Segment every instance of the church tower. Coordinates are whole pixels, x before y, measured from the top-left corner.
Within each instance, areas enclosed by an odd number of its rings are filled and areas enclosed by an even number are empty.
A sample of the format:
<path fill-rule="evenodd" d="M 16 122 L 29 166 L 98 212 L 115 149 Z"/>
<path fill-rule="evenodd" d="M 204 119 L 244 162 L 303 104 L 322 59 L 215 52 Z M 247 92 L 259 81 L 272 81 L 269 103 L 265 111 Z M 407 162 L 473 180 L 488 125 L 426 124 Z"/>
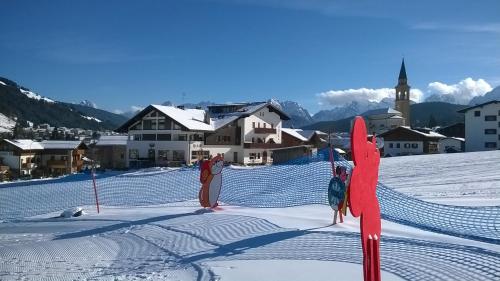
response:
<path fill-rule="evenodd" d="M 407 83 L 407 78 L 404 60 L 403 58 L 398 80 L 398 84 L 395 88 L 396 92 L 395 105 L 395 110 L 400 111 L 405 119 L 404 126 L 411 126 L 410 111 L 410 87 Z"/>

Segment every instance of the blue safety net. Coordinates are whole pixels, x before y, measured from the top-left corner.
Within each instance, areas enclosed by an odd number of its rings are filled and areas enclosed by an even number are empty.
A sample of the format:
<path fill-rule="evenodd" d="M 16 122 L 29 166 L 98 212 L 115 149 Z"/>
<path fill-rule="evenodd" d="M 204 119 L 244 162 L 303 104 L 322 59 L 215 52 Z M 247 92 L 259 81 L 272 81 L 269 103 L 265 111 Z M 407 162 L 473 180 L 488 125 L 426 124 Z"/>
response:
<path fill-rule="evenodd" d="M 288 207 L 312 204 L 328 204 L 327 190 L 332 174 L 332 170 L 328 150 L 320 150 L 312 155 L 298 158 L 283 164 L 267 166 L 251 167 L 228 166 L 223 169 L 223 182 L 220 201 L 224 204 L 260 208 Z M 490 207 L 470 207 L 441 205 L 420 200 L 398 192 L 379 182 L 377 190 L 382 215 L 384 219 L 419 228 L 500 245 L 500 206 Z M 196 205 L 200 184 L 198 167 L 188 167 L 179 169 L 157 168 L 147 169 L 124 173 L 108 172 L 98 174 L 96 181 L 99 201 L 102 206 L 140 206 L 164 204 L 178 202 L 192 206 Z M 56 179 L 0 184 L 0 220 L 11 220 L 56 212 L 60 212 L 65 209 L 78 206 L 93 206 L 95 202 L 92 178 L 90 174 L 81 173 Z M 335 154 L 335 165 L 344 166 L 349 172 L 352 167 L 349 162 Z"/>

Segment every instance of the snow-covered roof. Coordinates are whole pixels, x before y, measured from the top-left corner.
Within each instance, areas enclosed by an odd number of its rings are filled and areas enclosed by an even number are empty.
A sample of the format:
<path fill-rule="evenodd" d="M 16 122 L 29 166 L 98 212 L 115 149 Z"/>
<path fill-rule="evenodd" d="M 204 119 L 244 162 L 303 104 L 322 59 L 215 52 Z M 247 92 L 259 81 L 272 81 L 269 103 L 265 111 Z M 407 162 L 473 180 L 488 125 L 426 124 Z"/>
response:
<path fill-rule="evenodd" d="M 282 128 L 282 131 L 302 141 L 309 141 L 314 135 L 315 134 L 328 136 L 326 135 L 329 135 L 321 131 L 315 130 L 306 130 L 298 129 L 286 128 Z"/>
<path fill-rule="evenodd" d="M 252 103 L 241 103 L 218 105 L 213 105 L 209 106 L 209 108 L 230 106 L 234 105 L 240 108 L 236 111 L 232 112 L 216 113 L 210 113 L 211 124 L 214 130 L 221 128 L 231 123 L 240 118 L 246 117 L 250 115 L 267 106 L 271 107 L 275 111 L 285 120 L 288 120 L 289 118 L 282 110 L 270 102 L 256 102 Z"/>
<path fill-rule="evenodd" d="M 271 107 L 273 111 L 277 112 L 284 120 L 289 120 L 288 116 L 278 108 L 267 102 L 258 102 L 256 103 L 226 104 L 227 105 L 210 105 L 209 107 L 218 107 L 235 105 L 239 107 L 239 109 L 233 112 L 215 113 L 210 113 L 210 124 L 204 123 L 206 111 L 199 109 L 182 109 L 177 107 L 158 105 L 153 104 L 144 109 L 128 121 L 115 131 L 120 132 L 127 132 L 129 126 L 136 122 L 146 114 L 153 108 L 159 111 L 188 129 L 194 131 L 205 131 L 212 132 L 223 127 L 240 118 L 248 117 L 250 115 L 267 106 Z"/>
<path fill-rule="evenodd" d="M 426 132 L 423 132 L 412 128 L 408 126 L 401 126 L 383 133 L 378 136 L 384 137 L 393 133 L 394 131 L 403 129 L 413 133 L 415 133 L 425 137 L 437 139 L 435 138 L 445 138 L 447 137 L 443 135 L 433 131 Z"/>
<path fill-rule="evenodd" d="M 441 140 L 450 139 L 456 140 L 461 142 L 465 142 L 465 139 L 464 138 L 454 137 L 446 137 Z"/>
<path fill-rule="evenodd" d="M 282 132 L 284 132 L 302 141 L 308 141 L 308 138 L 305 137 L 298 132 L 303 130 L 299 129 L 285 128 L 282 128 Z"/>
<path fill-rule="evenodd" d="M 7 139 L 3 140 L 17 147 L 22 150 L 42 150 L 45 148 L 40 144 L 42 143 L 38 142 L 28 139 L 20 139 L 10 140 Z"/>
<path fill-rule="evenodd" d="M 98 141 L 97 140 L 96 146 L 104 146 L 117 145 L 121 145 L 126 146 L 127 144 L 128 136 L 124 135 L 114 135 L 110 136 L 101 136 Z"/>
<path fill-rule="evenodd" d="M 173 119 L 190 130 L 197 131 L 213 131 L 212 126 L 204 122 L 205 111 L 198 109 L 182 109 L 175 107 L 171 106 L 155 105 L 153 104 L 152 106 L 169 117 Z"/>
<path fill-rule="evenodd" d="M 382 115 L 399 115 L 403 114 L 401 112 L 389 107 L 387 108 L 382 108 L 378 109 L 370 110 L 362 114 L 365 116 Z"/>
<path fill-rule="evenodd" d="M 82 141 L 72 141 L 54 140 L 45 140 L 39 143 L 41 145 L 43 149 L 75 149 L 82 144 Z"/>

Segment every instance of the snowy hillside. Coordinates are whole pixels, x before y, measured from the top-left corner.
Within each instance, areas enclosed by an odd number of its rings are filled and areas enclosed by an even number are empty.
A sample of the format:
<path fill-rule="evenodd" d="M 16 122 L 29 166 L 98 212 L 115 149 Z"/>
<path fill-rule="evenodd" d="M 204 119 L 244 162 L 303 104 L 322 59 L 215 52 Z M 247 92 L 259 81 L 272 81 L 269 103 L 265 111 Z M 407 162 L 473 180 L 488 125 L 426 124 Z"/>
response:
<path fill-rule="evenodd" d="M 0 133 L 11 132 L 15 126 L 16 122 L 1 113 L 0 114 Z"/>
<path fill-rule="evenodd" d="M 101 214 L 96 213 L 90 176 L 85 174 L 28 183 L 0 184 L 0 216 L 5 220 L 0 226 L 0 280 L 362 280 L 361 251 L 358 220 L 349 215 L 343 224 L 332 225 L 332 210 L 326 203 L 326 189 L 331 173 L 329 164 L 320 157 L 296 164 L 248 169 L 234 169 L 227 166 L 223 172 L 224 183 L 220 199 L 224 204 L 212 211 L 201 209 L 196 199 L 199 186 L 199 171 L 195 169 L 152 169 L 121 173 L 99 174 L 97 181 L 101 204 Z M 382 221 L 381 256 L 382 280 L 498 280 L 500 276 L 500 207 L 452 207 L 457 201 L 457 188 L 467 196 L 467 205 L 498 205 L 500 195 L 495 190 L 500 186 L 498 153 L 484 152 L 449 155 L 434 155 L 383 159 L 380 172 L 379 198 L 382 214 L 387 219 Z M 77 204 L 87 213 L 80 217 L 58 218 L 64 204 L 68 207 Z M 16 217 L 15 212 L 25 215 L 16 219 L 5 219 L 6 213 Z M 398 192 L 399 190 L 426 200 L 422 201 Z M 432 204 L 437 200 L 450 205 Z"/>

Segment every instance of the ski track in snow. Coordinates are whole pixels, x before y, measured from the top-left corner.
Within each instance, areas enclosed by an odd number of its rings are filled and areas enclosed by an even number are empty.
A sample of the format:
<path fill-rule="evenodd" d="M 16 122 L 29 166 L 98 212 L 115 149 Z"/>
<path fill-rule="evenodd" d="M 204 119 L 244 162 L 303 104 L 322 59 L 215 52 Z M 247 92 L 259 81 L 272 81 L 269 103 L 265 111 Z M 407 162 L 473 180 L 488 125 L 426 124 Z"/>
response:
<path fill-rule="evenodd" d="M 96 214 L 93 205 L 93 193 L 88 175 L 78 175 L 38 182 L 5 184 L 0 186 L 0 216 L 17 217 L 0 224 L 0 280 L 218 280 L 222 277 L 214 274 L 213 262 L 256 260 L 303 260 L 332 262 L 333 271 L 342 269 L 336 262 L 362 264 L 360 241 L 356 219 L 347 218 L 346 223 L 332 227 L 327 225 L 331 218 L 327 206 L 310 204 L 325 204 L 328 178 L 324 179 L 330 168 L 327 163 L 315 162 L 296 166 L 274 166 L 268 169 L 227 169 L 221 197 L 226 204 L 245 206 L 243 210 L 225 205 L 215 212 L 199 210 L 195 200 L 199 184 L 196 169 L 180 169 L 174 170 L 152 169 L 123 174 L 98 175 L 98 187 L 103 204 L 102 214 Z M 500 201 L 498 186 L 500 182 L 500 150 L 491 152 L 387 158 L 381 162 L 379 195 L 383 217 L 391 220 L 381 238 L 381 266 L 384 273 L 390 273 L 405 280 L 500 280 L 499 207 L 462 207 L 439 205 L 431 202 L 486 205 Z M 65 219 L 55 218 L 61 208 L 83 206 L 87 214 L 82 217 Z M 252 190 L 246 189 L 244 182 L 252 178 Z M 31 208 L 20 210 L 22 203 Z"/>
<path fill-rule="evenodd" d="M 265 219 L 224 213 L 200 213 L 190 212 L 141 218 L 133 221 L 123 222 L 108 220 L 100 227 L 59 234 L 53 240 L 34 243 L 27 241 L 17 246 L 1 245 L 0 250 L 0 259 L 4 261 L 0 266 L 0 280 L 140 280 L 148 278 L 152 280 L 214 280 L 214 275 L 206 262 L 240 260 L 311 260 L 344 262 L 360 264 L 362 260 L 359 235 L 353 232 L 337 231 L 321 231 L 314 229 L 295 229 L 279 227 Z M 397 237 L 384 235 L 381 241 L 381 262 L 382 270 L 396 275 L 406 280 L 457 280 L 457 276 L 462 280 L 493 280 L 500 277 L 500 254 L 483 248 L 449 243 Z M 79 224 L 80 218 L 60 222 L 60 224 Z M 81 220 L 99 221 L 99 217 L 95 215 Z M 163 208 L 167 213 L 169 208 Z M 114 216 L 121 216 L 115 212 Z"/>

